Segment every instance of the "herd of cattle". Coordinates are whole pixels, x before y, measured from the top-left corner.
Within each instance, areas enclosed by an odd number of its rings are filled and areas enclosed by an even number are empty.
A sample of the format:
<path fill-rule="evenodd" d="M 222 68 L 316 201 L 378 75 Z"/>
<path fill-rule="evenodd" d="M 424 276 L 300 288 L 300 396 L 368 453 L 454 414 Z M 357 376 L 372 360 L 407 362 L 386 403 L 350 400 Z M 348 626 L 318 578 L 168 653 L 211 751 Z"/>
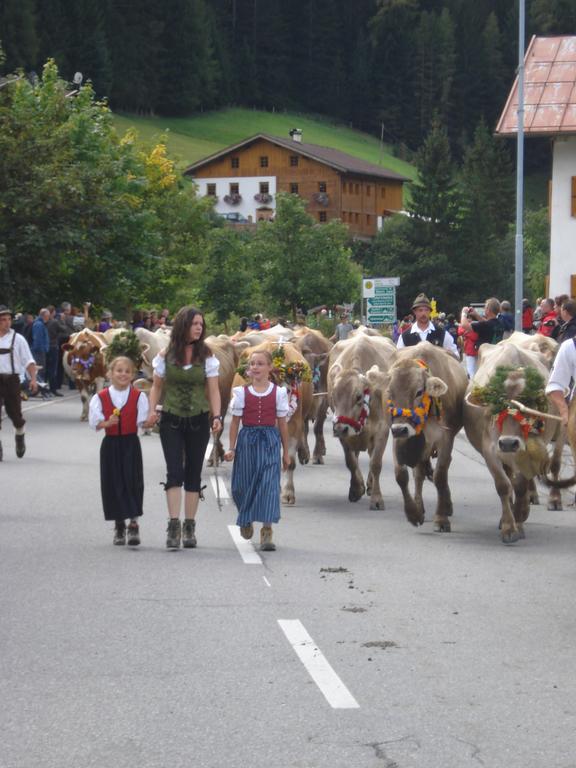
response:
<path fill-rule="evenodd" d="M 492 476 L 501 504 L 500 533 L 503 543 L 512 543 L 523 537 L 530 503 L 539 503 L 534 478 L 543 477 L 551 488 L 547 506 L 552 509 L 562 509 L 558 480 L 566 435 L 552 407 L 547 414 L 521 408 L 524 369 L 534 368 L 546 383 L 558 344 L 551 339 L 517 333 L 496 345 L 484 345 L 480 348 L 478 371 L 470 383 L 463 367 L 449 352 L 425 342 L 398 351 L 392 341 L 373 330 L 361 327 L 346 340 L 332 345 L 320 332 L 305 327 L 294 330 L 279 326 L 265 331 L 207 337 L 206 342 L 221 363 L 219 380 L 223 415 L 227 410 L 233 386 L 245 383 L 236 370 L 255 347 L 273 350 L 282 344 L 285 362 L 306 362 L 312 371 L 311 382 L 300 381 L 296 409 L 289 421 L 291 467 L 283 476 L 282 503 L 295 503 L 294 476 L 297 455 L 301 464 L 309 463 L 308 426 L 314 423 L 313 463 L 324 464 L 325 448 L 323 430 L 329 407 L 333 415 L 333 435 L 339 439 L 350 475 L 349 500 L 355 503 L 366 493 L 372 509 L 385 509 L 380 484 L 382 460 L 390 432 L 392 433 L 395 477 L 402 493 L 406 517 L 413 526 L 422 525 L 425 515 L 422 491 L 425 478 L 432 480 L 438 493 L 433 528 L 441 532 L 450 532 L 453 507 L 448 480 L 454 439 L 463 426 L 470 444 L 481 454 Z M 85 329 L 71 337 L 64 358 L 65 368 L 82 395 L 82 421 L 87 419 L 89 394 L 105 385 L 106 369 L 104 351 L 118 330 L 101 334 Z M 513 369 L 505 384 L 513 409 L 496 420 L 488 407 L 473 401 L 472 387 L 486 385 L 500 365 Z M 169 330 L 136 329 L 141 349 L 143 379 L 136 384 L 145 390 L 152 378 L 152 358 L 169 343 Z M 576 406 L 571 407 L 569 431 L 572 454 L 576 455 Z M 365 481 L 357 461 L 360 451 L 368 452 L 369 470 Z M 414 493 L 410 488 L 408 467 L 413 469 Z M 221 459 L 222 445 L 216 445 L 220 455 L 210 461 Z"/>

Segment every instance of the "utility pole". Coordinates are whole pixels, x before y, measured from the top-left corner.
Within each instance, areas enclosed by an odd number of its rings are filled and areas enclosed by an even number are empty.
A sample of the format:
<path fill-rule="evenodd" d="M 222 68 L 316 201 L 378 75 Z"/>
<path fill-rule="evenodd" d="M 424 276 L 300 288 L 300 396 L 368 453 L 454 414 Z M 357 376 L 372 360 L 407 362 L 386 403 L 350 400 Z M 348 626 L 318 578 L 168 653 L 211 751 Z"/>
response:
<path fill-rule="evenodd" d="M 525 0 L 519 0 L 518 55 L 518 92 L 517 129 L 517 180 L 516 187 L 516 226 L 515 249 L 515 331 L 522 331 L 523 273 L 524 269 L 523 236 L 523 191 L 524 157 L 524 52 L 525 30 Z"/>

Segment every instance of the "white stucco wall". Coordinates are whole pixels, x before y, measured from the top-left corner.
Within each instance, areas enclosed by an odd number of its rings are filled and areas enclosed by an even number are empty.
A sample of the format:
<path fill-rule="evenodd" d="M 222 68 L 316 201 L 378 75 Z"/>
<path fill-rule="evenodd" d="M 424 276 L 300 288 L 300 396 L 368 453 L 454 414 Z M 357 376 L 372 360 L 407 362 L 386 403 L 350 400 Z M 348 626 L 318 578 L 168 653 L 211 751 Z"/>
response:
<path fill-rule="evenodd" d="M 218 200 L 214 207 L 216 213 L 238 212 L 247 218 L 250 216 L 255 223 L 256 219 L 256 212 L 258 208 L 263 207 L 275 209 L 276 181 L 276 176 L 258 176 L 256 177 L 199 178 L 195 176 L 194 181 L 198 187 L 198 196 L 206 196 L 207 184 L 215 184 Z M 261 182 L 269 182 L 269 194 L 273 196 L 273 200 L 264 206 L 254 200 L 254 195 L 259 193 Z M 243 197 L 239 205 L 229 205 L 223 199 L 229 192 L 231 183 L 239 184 L 239 194 Z"/>
<path fill-rule="evenodd" d="M 576 273 L 576 217 L 571 216 L 571 179 L 576 176 L 576 137 L 554 139 L 553 151 L 551 210 L 550 284 L 549 293 L 551 297 L 565 293 L 570 294 L 570 276 Z"/>

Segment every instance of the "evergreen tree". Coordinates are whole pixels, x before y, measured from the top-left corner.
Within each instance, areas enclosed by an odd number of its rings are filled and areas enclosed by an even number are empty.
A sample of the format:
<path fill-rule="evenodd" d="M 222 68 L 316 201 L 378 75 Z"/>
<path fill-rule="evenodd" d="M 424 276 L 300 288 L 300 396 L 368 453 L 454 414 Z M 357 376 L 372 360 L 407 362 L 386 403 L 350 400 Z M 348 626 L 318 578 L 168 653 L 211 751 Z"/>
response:
<path fill-rule="evenodd" d="M 110 95 L 110 100 L 113 108 L 147 114 L 154 111 L 159 91 L 159 59 L 163 26 L 155 0 L 140 0 L 138 4 L 126 3 L 112 3 L 110 10 L 107 33 L 109 41 L 113 70 L 113 79 Z"/>
<path fill-rule="evenodd" d="M 510 85 L 508 78 L 508 73 L 505 68 L 502 50 L 502 39 L 496 15 L 492 13 L 488 16 L 482 37 L 483 50 L 482 57 L 482 67 L 485 74 L 483 85 L 484 118 L 490 126 L 495 126 L 506 100 L 507 91 Z"/>
<path fill-rule="evenodd" d="M 36 30 L 35 9 L 34 0 L 0 0 L 0 37 L 3 41 L 7 70 L 12 71 L 20 68 L 29 71 L 38 65 L 38 38 Z"/>
<path fill-rule="evenodd" d="M 416 157 L 416 164 L 418 171 L 418 180 L 411 188 L 412 198 L 409 209 L 427 233 L 427 239 L 443 238 L 452 230 L 456 215 L 456 192 L 453 163 L 447 131 L 435 115 L 428 135 Z"/>
<path fill-rule="evenodd" d="M 369 24 L 373 49 L 373 64 L 375 75 L 375 93 L 373 119 L 375 125 L 383 124 L 386 135 L 398 143 L 403 142 L 412 147 L 416 147 L 419 142 L 419 134 L 416 107 L 413 97 L 415 85 L 415 70 L 414 57 L 416 29 L 418 22 L 418 0 L 377 0 L 377 9 Z"/>
<path fill-rule="evenodd" d="M 82 72 L 84 79 L 90 80 L 98 96 L 105 96 L 109 94 L 112 81 L 112 67 L 106 32 L 106 19 L 109 13 L 110 0 L 64 0 L 63 9 L 68 21 L 70 33 L 68 42 L 67 61 L 68 70 L 62 71 L 62 76 L 70 81 L 76 71 Z"/>
<path fill-rule="evenodd" d="M 514 178 L 512 166 L 505 145 L 491 135 L 484 121 L 480 121 L 475 131 L 473 144 L 466 151 L 460 177 L 459 188 L 460 212 L 454 250 L 458 257 L 455 261 L 459 274 L 459 281 L 466 295 L 498 295 L 511 265 L 503 261 L 498 245 L 505 236 L 514 215 Z"/>

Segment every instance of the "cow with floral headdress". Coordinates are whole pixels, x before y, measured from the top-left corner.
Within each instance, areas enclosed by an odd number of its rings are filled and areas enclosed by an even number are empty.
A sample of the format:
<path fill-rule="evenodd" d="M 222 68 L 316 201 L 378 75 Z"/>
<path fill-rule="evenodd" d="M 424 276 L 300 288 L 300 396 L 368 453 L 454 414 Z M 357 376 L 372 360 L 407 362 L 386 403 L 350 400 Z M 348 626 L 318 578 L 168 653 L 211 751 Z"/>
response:
<path fill-rule="evenodd" d="M 398 354 L 395 346 L 391 340 L 385 337 L 360 334 L 337 343 L 331 351 L 328 375 L 328 400 L 333 413 L 333 434 L 339 439 L 343 449 L 346 465 L 350 473 L 349 500 L 356 503 L 366 492 L 370 499 L 370 509 L 384 509 L 384 500 L 380 485 L 380 475 L 383 455 L 389 435 L 389 420 L 384 407 L 385 388 L 384 381 L 386 372 Z M 369 472 L 365 483 L 359 467 L 358 454 L 365 450 L 369 456 Z"/>
<path fill-rule="evenodd" d="M 452 354 L 444 349 L 425 341 L 399 350 L 397 360 L 388 373 L 388 396 L 387 405 L 394 445 L 395 476 L 403 495 L 406 518 L 416 527 L 424 523 L 425 513 L 422 492 L 424 480 L 431 471 L 431 458 L 436 457 L 432 478 L 437 490 L 437 503 L 434 521 L 434 530 L 441 532 L 451 531 L 452 502 L 448 480 L 448 470 L 450 465 L 454 440 L 463 423 L 463 404 L 467 383 L 466 371 Z M 414 496 L 410 493 L 408 466 L 413 469 L 415 488 Z"/>

